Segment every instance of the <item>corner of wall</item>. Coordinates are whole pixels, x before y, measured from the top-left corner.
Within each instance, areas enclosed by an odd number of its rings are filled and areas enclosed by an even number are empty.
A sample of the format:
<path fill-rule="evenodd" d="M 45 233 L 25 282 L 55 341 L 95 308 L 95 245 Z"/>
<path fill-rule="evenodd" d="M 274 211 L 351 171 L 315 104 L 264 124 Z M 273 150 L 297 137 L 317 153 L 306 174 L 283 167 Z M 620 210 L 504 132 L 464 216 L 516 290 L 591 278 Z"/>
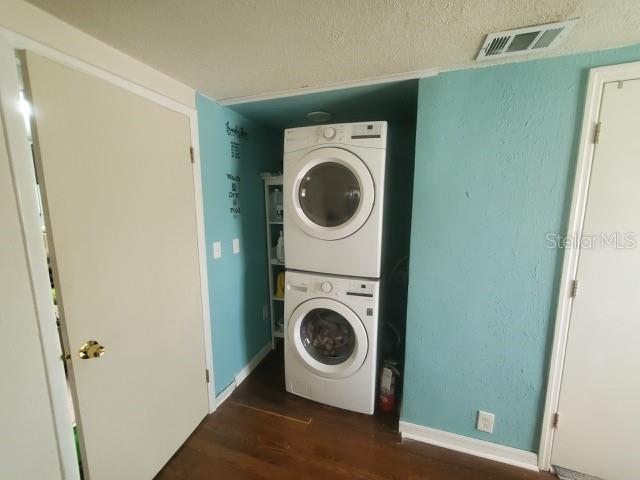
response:
<path fill-rule="evenodd" d="M 203 188 L 205 227 L 209 281 L 216 394 L 221 392 L 234 382 L 235 377 L 270 340 L 270 323 L 262 318 L 263 305 L 269 302 L 266 244 L 264 221 L 264 197 L 262 180 L 259 173 L 273 169 L 279 154 L 276 133 L 215 102 L 198 92 L 194 98 L 198 114 Z M 222 254 L 221 258 L 213 259 L 213 242 L 220 242 Z M 232 249 L 233 239 L 239 239 L 240 253 L 234 254 Z"/>

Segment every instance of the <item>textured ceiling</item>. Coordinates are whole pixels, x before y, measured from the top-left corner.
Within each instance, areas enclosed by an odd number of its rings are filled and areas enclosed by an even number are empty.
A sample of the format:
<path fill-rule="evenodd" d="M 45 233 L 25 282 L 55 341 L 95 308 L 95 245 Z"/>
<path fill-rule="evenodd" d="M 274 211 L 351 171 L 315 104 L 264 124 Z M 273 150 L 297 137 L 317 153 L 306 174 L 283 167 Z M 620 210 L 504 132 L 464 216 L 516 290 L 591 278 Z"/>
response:
<path fill-rule="evenodd" d="M 28 0 L 42 9 L 215 99 L 248 96 L 435 68 L 449 69 L 480 65 L 473 61 L 486 33 L 495 31 L 579 17 L 580 21 L 559 49 L 546 54 L 552 55 L 609 48 L 640 42 L 640 0 L 634 0 L 345 0 Z"/>

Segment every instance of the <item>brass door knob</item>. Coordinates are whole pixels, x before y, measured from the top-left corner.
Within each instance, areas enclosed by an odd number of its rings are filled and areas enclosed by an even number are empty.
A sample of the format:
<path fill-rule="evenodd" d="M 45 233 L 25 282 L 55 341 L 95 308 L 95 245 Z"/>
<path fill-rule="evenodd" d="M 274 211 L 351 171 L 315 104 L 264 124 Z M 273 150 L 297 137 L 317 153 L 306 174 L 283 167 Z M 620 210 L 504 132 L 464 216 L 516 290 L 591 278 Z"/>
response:
<path fill-rule="evenodd" d="M 104 346 L 103 346 L 94 340 L 89 340 L 82 345 L 78 353 L 81 359 L 86 359 L 97 358 L 103 356 L 105 352 Z"/>

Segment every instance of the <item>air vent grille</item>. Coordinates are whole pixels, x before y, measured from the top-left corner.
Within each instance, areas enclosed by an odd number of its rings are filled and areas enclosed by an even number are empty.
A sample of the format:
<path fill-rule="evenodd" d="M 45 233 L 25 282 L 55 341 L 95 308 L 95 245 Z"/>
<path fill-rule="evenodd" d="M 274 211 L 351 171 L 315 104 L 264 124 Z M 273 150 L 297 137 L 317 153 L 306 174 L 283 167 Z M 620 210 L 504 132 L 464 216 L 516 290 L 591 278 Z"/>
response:
<path fill-rule="evenodd" d="M 538 39 L 535 44 L 532 48 L 536 49 L 543 48 L 548 48 L 550 45 L 558 36 L 563 30 L 562 28 L 554 28 L 556 29 L 551 29 L 544 32 Z"/>
<path fill-rule="evenodd" d="M 513 36 L 513 38 L 508 47 L 506 52 L 513 52 L 520 51 L 528 49 L 531 45 L 538 37 L 540 33 L 539 31 L 534 31 L 532 32 L 524 33 Z"/>
<path fill-rule="evenodd" d="M 488 34 L 478 55 L 476 60 L 483 60 L 524 54 L 535 51 L 536 52 L 553 48 L 557 46 L 564 38 L 578 21 L 577 19 L 567 21 L 535 26 Z"/>
<path fill-rule="evenodd" d="M 507 36 L 502 37 L 494 38 L 491 43 L 488 47 L 486 53 L 487 56 L 496 55 L 501 53 L 507 44 L 510 39 L 511 38 Z"/>

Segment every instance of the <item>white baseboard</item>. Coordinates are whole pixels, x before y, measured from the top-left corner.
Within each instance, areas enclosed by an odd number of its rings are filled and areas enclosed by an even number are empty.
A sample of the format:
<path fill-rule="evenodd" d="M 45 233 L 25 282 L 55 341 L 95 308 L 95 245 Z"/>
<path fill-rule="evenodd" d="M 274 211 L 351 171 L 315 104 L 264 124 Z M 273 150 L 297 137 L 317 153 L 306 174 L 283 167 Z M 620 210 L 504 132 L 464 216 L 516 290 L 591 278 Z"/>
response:
<path fill-rule="evenodd" d="M 534 471 L 538 471 L 538 456 L 534 453 L 485 441 L 443 431 L 411 423 L 400 421 L 399 427 L 402 437 L 465 453 Z"/>
<path fill-rule="evenodd" d="M 216 408 L 218 408 L 226 399 L 230 397 L 233 392 L 249 375 L 270 352 L 272 349 L 272 342 L 270 341 L 235 375 L 234 381 L 219 394 L 215 397 Z"/>
<path fill-rule="evenodd" d="M 216 405 L 216 409 L 227 399 L 229 398 L 235 389 L 236 388 L 235 381 L 228 386 L 218 395 L 216 396 L 215 401 Z"/>
<path fill-rule="evenodd" d="M 240 385 L 266 356 L 271 352 L 272 348 L 272 342 L 270 341 L 237 373 L 235 377 L 235 381 L 236 387 Z"/>

